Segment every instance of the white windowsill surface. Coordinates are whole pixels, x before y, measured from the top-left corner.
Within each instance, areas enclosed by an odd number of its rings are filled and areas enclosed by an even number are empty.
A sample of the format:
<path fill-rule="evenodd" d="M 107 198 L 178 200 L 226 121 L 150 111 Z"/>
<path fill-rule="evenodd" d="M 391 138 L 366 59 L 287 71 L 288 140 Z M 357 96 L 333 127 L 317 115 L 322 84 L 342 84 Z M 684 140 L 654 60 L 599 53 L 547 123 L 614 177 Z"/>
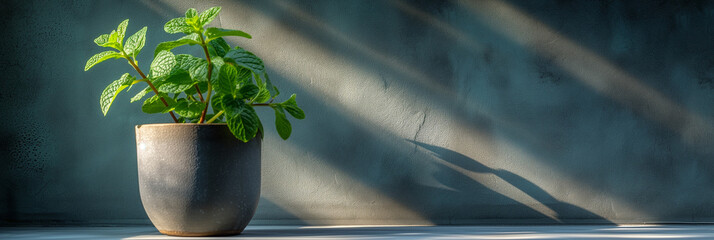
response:
<path fill-rule="evenodd" d="M 635 225 L 613 226 L 604 225 L 534 226 L 318 226 L 249 226 L 241 235 L 210 238 L 211 239 L 714 239 L 714 225 L 683 225 Z M 209 239 L 200 237 L 196 238 L 169 237 L 161 234 L 154 228 L 150 226 L 119 226 L 117 227 L 0 227 L 0 239 L 155 239 Z"/>

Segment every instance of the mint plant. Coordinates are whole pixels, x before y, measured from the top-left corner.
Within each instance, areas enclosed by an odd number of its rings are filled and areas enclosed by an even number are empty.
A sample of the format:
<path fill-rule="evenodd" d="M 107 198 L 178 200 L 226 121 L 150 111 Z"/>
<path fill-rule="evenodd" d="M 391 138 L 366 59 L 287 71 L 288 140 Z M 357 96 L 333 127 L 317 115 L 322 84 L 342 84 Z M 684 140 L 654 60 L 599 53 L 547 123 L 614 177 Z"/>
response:
<path fill-rule="evenodd" d="M 144 113 L 168 113 L 176 123 L 214 123 L 225 122 L 235 137 L 246 142 L 263 133 L 263 126 L 254 108 L 261 106 L 273 108 L 275 115 L 275 123 L 277 131 L 281 138 L 286 139 L 291 135 L 291 125 L 287 118 L 287 114 L 297 119 L 305 119 L 304 111 L 298 107 L 295 93 L 283 102 L 273 102 L 280 92 L 271 82 L 262 60 L 254 54 L 240 47 L 231 48 L 222 37 L 241 37 L 251 39 L 250 35 L 242 31 L 210 27 L 205 27 L 220 13 L 221 7 L 213 7 L 199 14 L 194 8 L 188 9 L 183 17 L 172 19 L 165 24 L 164 31 L 171 34 L 182 33 L 186 35 L 178 39 L 157 44 L 148 76 L 139 68 L 136 58 L 144 46 L 147 27 L 143 27 L 124 42 L 128 19 L 120 23 L 116 30 L 98 37 L 94 41 L 98 46 L 115 49 L 96 54 L 86 62 L 85 72 L 97 64 L 109 59 L 126 59 L 139 75 L 140 79 L 126 73 L 106 87 L 100 96 L 100 107 L 105 116 L 118 94 L 125 89 L 130 90 L 133 85 L 144 82 L 147 86 L 130 99 L 131 102 L 139 101 L 148 94 L 153 93 L 140 107 Z M 198 46 L 202 48 L 205 58 L 184 54 L 173 54 L 170 50 L 183 45 Z"/>

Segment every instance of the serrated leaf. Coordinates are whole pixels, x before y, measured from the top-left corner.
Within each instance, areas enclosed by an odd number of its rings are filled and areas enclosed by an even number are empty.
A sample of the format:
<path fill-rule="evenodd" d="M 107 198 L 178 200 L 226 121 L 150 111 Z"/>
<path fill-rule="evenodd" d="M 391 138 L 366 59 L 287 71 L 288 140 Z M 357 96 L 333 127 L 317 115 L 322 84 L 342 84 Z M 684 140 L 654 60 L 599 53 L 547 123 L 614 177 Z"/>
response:
<path fill-rule="evenodd" d="M 146 87 L 135 95 L 135 96 L 130 99 L 131 104 L 132 103 L 142 99 L 147 93 L 151 92 L 150 86 L 149 88 L 148 86 Z"/>
<path fill-rule="evenodd" d="M 122 44 L 125 36 L 126 28 L 128 24 L 129 19 L 127 19 L 122 22 L 121 22 L 117 28 L 117 42 L 120 44 Z"/>
<path fill-rule="evenodd" d="M 193 118 L 200 117 L 200 116 L 202 112 L 205 107 L 205 104 L 197 101 L 192 101 L 184 99 L 179 99 L 175 107 L 174 111 L 178 114 L 184 117 L 189 118 Z"/>
<path fill-rule="evenodd" d="M 203 27 L 213 21 L 215 17 L 220 13 L 221 7 L 213 7 L 209 9 L 204 11 L 199 15 L 199 19 L 198 22 L 200 27 Z"/>
<path fill-rule="evenodd" d="M 129 102 L 134 102 L 140 100 L 148 93 L 152 91 L 152 89 L 148 86 L 129 100 L 131 101 Z M 160 77 L 150 78 L 150 80 L 155 87 L 159 87 L 162 86 L 166 79 L 166 76 L 162 77 Z"/>
<path fill-rule="evenodd" d="M 116 30 L 111 30 L 113 31 L 109 34 L 109 38 L 105 44 L 105 45 L 109 46 L 106 44 L 111 44 L 115 45 L 119 43 L 117 42 L 118 36 L 118 34 Z"/>
<path fill-rule="evenodd" d="M 85 67 L 84 71 L 86 71 L 93 67 L 95 65 L 99 63 L 108 59 L 115 58 L 122 58 L 122 56 L 120 53 L 113 51 L 107 51 L 96 54 L 89 59 L 86 64 Z"/>
<path fill-rule="evenodd" d="M 263 103 L 267 102 L 271 98 L 270 93 L 267 89 L 263 87 L 262 89 L 261 87 L 259 92 L 252 101 L 254 102 Z"/>
<path fill-rule="evenodd" d="M 161 51 L 154 59 L 151 64 L 150 69 L 152 77 L 161 77 L 170 74 L 176 63 L 175 55 L 169 51 Z"/>
<path fill-rule="evenodd" d="M 246 105 L 244 101 L 240 98 L 234 98 L 233 96 L 229 95 L 223 95 L 222 97 L 218 99 L 220 101 L 221 109 L 225 111 L 225 113 L 229 116 L 236 116 L 241 113 L 240 112 L 244 104 L 245 105 Z"/>
<path fill-rule="evenodd" d="M 107 42 L 109 38 L 109 34 L 103 34 L 98 37 L 94 39 L 95 45 L 96 43 L 99 47 L 100 46 L 104 47 L 104 44 L 107 43 Z"/>
<path fill-rule="evenodd" d="M 210 102 L 211 103 L 211 107 L 215 113 L 223 110 L 222 103 L 223 99 L 222 99 L 225 95 L 218 93 L 214 95 Z"/>
<path fill-rule="evenodd" d="M 193 79 L 191 77 L 187 71 L 183 70 L 175 71 L 170 74 L 166 79 L 162 85 L 158 87 L 158 91 L 164 93 L 180 93 L 185 91 L 193 87 L 197 82 Z"/>
<path fill-rule="evenodd" d="M 185 14 L 186 19 L 196 17 L 198 15 L 197 10 L 193 8 L 189 8 L 189 10 L 188 8 Z"/>
<path fill-rule="evenodd" d="M 178 18 L 175 18 L 170 20 L 165 24 L 164 28 L 165 32 L 172 34 L 177 33 L 181 33 L 190 34 L 194 32 L 193 27 L 189 25 L 186 21 L 186 18 L 182 17 Z"/>
<path fill-rule="evenodd" d="M 220 68 L 225 64 L 222 57 L 213 57 L 211 60 L 211 64 L 213 65 L 212 69 L 211 80 L 211 84 L 213 84 L 217 82 Z"/>
<path fill-rule="evenodd" d="M 118 35 L 115 29 L 109 34 L 105 34 L 98 36 L 100 37 L 95 38 L 94 42 L 99 46 L 104 47 L 109 47 L 114 48 L 118 50 L 121 50 L 121 46 L 117 41 Z"/>
<path fill-rule="evenodd" d="M 100 97 L 100 105 L 102 112 L 105 117 L 114 100 L 120 91 L 129 86 L 135 79 L 135 78 L 127 73 L 125 73 L 119 79 L 114 81 L 105 88 Z"/>
<path fill-rule="evenodd" d="M 237 77 L 237 82 L 239 86 L 244 85 L 242 84 L 247 84 L 252 82 L 251 75 L 252 74 L 250 70 L 246 68 L 241 67 L 237 67 L 238 72 Z"/>
<path fill-rule="evenodd" d="M 149 114 L 156 113 L 165 113 L 169 112 L 173 110 L 176 104 L 175 100 L 174 100 L 164 93 L 160 93 L 160 95 L 155 95 L 147 99 L 142 106 L 142 111 Z M 161 101 L 161 96 L 167 102 L 168 106 Z"/>
<path fill-rule="evenodd" d="M 209 51 L 212 51 L 212 57 L 215 56 L 223 57 L 230 50 L 230 46 L 227 43 L 223 38 L 216 38 L 208 43 Z"/>
<path fill-rule="evenodd" d="M 253 78 L 258 85 L 260 86 L 264 86 L 265 84 L 261 78 L 260 75 L 256 74 L 257 73 L 252 73 Z"/>
<path fill-rule="evenodd" d="M 219 73 L 218 82 L 216 90 L 221 93 L 228 94 L 232 95 L 237 89 L 238 82 L 237 81 L 238 72 L 236 68 L 229 64 L 225 64 L 220 68 Z"/>
<path fill-rule="evenodd" d="M 191 55 L 185 54 L 177 54 L 176 56 L 175 54 L 176 62 L 175 68 L 182 69 L 188 71 L 192 68 L 191 67 L 205 60 Z"/>
<path fill-rule="evenodd" d="M 177 63 L 175 68 L 182 69 L 188 71 L 191 77 L 192 78 L 197 81 L 207 81 L 207 71 L 208 64 L 206 60 L 204 59 L 185 54 L 180 54 L 176 55 L 176 59 Z"/>
<path fill-rule="evenodd" d="M 300 108 L 298 106 L 296 100 L 296 94 L 292 94 L 290 98 L 284 102 L 280 104 L 288 113 L 297 119 L 304 119 L 305 117 L 304 111 Z"/>
<path fill-rule="evenodd" d="M 191 45 L 200 44 L 200 36 L 196 33 L 192 33 L 190 34 L 185 36 L 177 40 L 173 41 L 163 42 L 157 45 L 154 55 L 156 55 L 160 52 L 164 50 L 171 50 L 177 47 L 182 46 L 187 44 Z"/>
<path fill-rule="evenodd" d="M 230 36 L 235 36 L 242 37 L 250 39 L 252 38 L 252 36 L 242 31 L 238 30 L 225 29 L 212 27 L 206 29 L 205 34 L 209 42 L 210 41 L 221 37 Z"/>
<path fill-rule="evenodd" d="M 224 61 L 232 62 L 239 66 L 247 68 L 253 72 L 257 74 L 262 74 L 264 71 L 264 66 L 262 60 L 252 53 L 240 48 L 229 50 L 224 57 Z"/>
<path fill-rule="evenodd" d="M 291 125 L 290 123 L 287 119 L 285 115 L 284 111 L 282 107 L 278 105 L 272 105 L 274 106 L 270 106 L 275 110 L 275 119 L 276 129 L 278 133 L 282 139 L 287 140 L 291 134 Z"/>
<path fill-rule="evenodd" d="M 246 84 L 240 87 L 239 91 L 238 92 L 242 95 L 244 99 L 251 99 L 255 97 L 259 92 L 260 91 L 258 87 L 255 85 L 251 83 L 252 84 Z"/>
<path fill-rule="evenodd" d="M 201 81 L 207 81 L 208 66 L 208 62 L 204 60 L 188 69 L 191 76 L 194 80 Z"/>
<path fill-rule="evenodd" d="M 272 83 L 267 72 L 265 72 L 264 75 L 265 77 L 266 89 L 269 91 L 273 98 L 277 97 L 280 93 L 278 89 Z"/>
<path fill-rule="evenodd" d="M 145 26 L 127 39 L 127 40 L 124 47 L 124 52 L 128 55 L 133 57 L 134 59 L 138 55 L 145 44 L 145 37 L 147 29 L 147 27 Z"/>
<path fill-rule="evenodd" d="M 227 114 L 226 117 L 228 126 L 230 130 L 236 138 L 244 142 L 248 142 L 255 137 L 258 131 L 260 123 L 259 124 L 259 119 L 255 111 L 251 106 L 243 104 L 238 112 L 234 114 Z"/>

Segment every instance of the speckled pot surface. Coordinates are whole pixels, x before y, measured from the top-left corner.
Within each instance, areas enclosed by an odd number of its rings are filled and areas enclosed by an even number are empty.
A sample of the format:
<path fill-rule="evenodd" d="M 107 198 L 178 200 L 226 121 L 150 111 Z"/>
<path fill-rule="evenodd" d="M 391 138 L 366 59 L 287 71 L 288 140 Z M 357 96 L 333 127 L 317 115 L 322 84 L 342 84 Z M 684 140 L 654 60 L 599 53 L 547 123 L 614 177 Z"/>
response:
<path fill-rule="evenodd" d="M 254 215 L 260 195 L 260 183 L 261 139 L 257 138 L 245 143 L 235 138 L 230 132 L 226 124 L 148 124 L 136 126 L 136 134 L 139 184 L 142 203 L 146 212 L 154 226 L 163 234 L 179 236 L 204 236 L 233 235 L 241 233 Z"/>

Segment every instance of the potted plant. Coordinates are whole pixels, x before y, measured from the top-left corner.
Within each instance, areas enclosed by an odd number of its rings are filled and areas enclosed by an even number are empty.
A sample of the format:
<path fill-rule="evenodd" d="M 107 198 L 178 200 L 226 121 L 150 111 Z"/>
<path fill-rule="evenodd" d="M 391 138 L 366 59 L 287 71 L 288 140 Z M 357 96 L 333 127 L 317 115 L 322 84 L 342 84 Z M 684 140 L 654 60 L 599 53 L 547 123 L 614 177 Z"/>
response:
<path fill-rule="evenodd" d="M 135 59 L 145 45 L 146 26 L 124 40 L 129 19 L 120 23 L 116 29 L 95 39 L 96 45 L 113 49 L 96 54 L 87 61 L 85 71 L 107 59 L 125 59 L 140 77 L 126 73 L 106 87 L 100 96 L 100 106 L 105 117 L 116 96 L 123 90 L 144 82 L 147 86 L 130 99 L 132 103 L 150 95 L 140 107 L 144 113 L 169 113 L 174 123 L 136 125 L 138 172 L 141 200 L 147 214 L 154 225 L 162 234 L 182 236 L 207 236 L 240 234 L 254 214 L 260 193 L 261 140 L 265 131 L 254 107 L 270 107 L 275 111 L 276 129 L 281 138 L 286 139 L 291 135 L 291 126 L 286 115 L 302 120 L 306 115 L 297 105 L 294 94 L 282 102 L 274 102 L 280 91 L 272 84 L 261 59 L 252 53 L 240 47 L 231 48 L 222 37 L 252 37 L 243 31 L 206 27 L 220 13 L 221 7 L 213 7 L 199 14 L 195 9 L 188 9 L 183 17 L 172 19 L 165 24 L 164 29 L 167 33 L 182 33 L 186 35 L 176 40 L 158 44 L 148 72 L 142 71 Z M 204 56 L 198 57 L 186 54 L 173 54 L 170 50 L 183 45 L 194 45 L 202 48 Z"/>

